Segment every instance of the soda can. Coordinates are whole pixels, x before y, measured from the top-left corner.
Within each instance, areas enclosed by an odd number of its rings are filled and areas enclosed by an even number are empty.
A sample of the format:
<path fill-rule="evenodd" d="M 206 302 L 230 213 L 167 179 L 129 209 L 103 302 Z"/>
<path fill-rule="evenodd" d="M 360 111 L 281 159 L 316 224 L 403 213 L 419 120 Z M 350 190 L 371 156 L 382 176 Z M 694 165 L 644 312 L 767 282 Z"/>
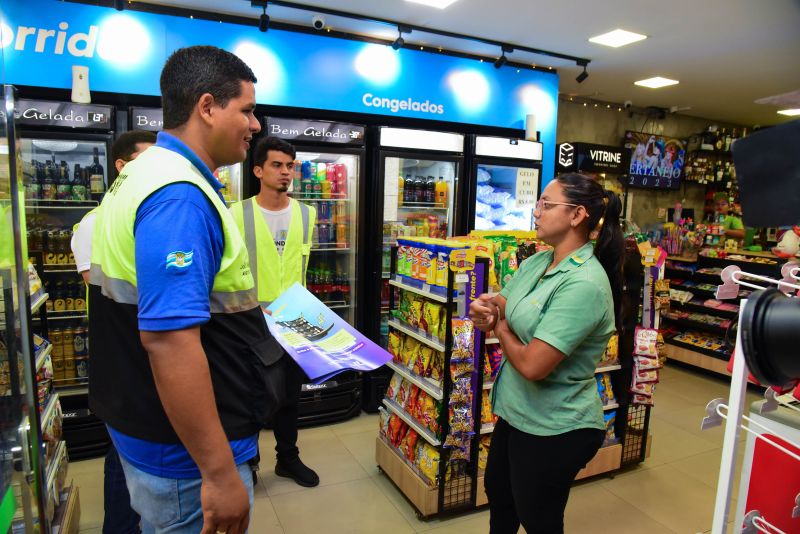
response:
<path fill-rule="evenodd" d="M 326 223 L 320 223 L 316 226 L 318 227 L 319 241 L 319 245 L 326 245 L 330 243 L 330 224 Z"/>
<path fill-rule="evenodd" d="M 76 356 L 74 360 L 75 362 L 75 367 L 76 377 L 80 379 L 83 378 L 88 378 L 89 374 L 89 358 L 85 356 L 80 357 Z"/>
<path fill-rule="evenodd" d="M 304 180 L 308 179 L 312 179 L 314 175 L 312 171 L 312 163 L 306 160 L 301 163 L 301 179 Z"/>
<path fill-rule="evenodd" d="M 341 163 L 337 163 L 335 166 L 336 177 L 337 187 L 337 193 L 339 196 L 346 197 L 347 195 L 347 168 L 345 164 Z"/>
<path fill-rule="evenodd" d="M 320 182 L 324 181 L 327 177 L 327 164 L 319 162 L 316 168 L 316 181 Z"/>
<path fill-rule="evenodd" d="M 63 349 L 63 353 L 65 358 L 74 356 L 74 332 L 75 334 L 74 328 L 68 327 L 63 329 L 62 336 Z"/>
<path fill-rule="evenodd" d="M 317 220 L 322 221 L 330 221 L 332 216 L 332 207 L 331 202 L 320 202 L 318 208 L 319 208 L 317 216 Z"/>
<path fill-rule="evenodd" d="M 302 196 L 308 197 L 312 195 L 314 182 L 311 178 L 303 178 L 301 181 Z"/>
<path fill-rule="evenodd" d="M 50 341 L 53 347 L 52 352 L 53 358 L 63 358 L 64 354 L 63 337 L 63 329 L 52 329 L 49 333 L 50 337 Z"/>
<path fill-rule="evenodd" d="M 331 186 L 332 186 L 331 182 L 326 179 L 325 181 L 320 182 L 321 188 L 321 198 L 325 198 L 326 199 L 331 198 Z"/>
<path fill-rule="evenodd" d="M 347 239 L 347 232 L 348 228 L 346 224 L 341 223 L 336 225 L 336 242 L 338 248 L 345 248 L 348 246 Z"/>
<path fill-rule="evenodd" d="M 78 327 L 74 329 L 73 342 L 74 353 L 76 358 L 88 355 L 88 347 L 87 343 L 88 335 L 88 329 L 85 327 Z"/>

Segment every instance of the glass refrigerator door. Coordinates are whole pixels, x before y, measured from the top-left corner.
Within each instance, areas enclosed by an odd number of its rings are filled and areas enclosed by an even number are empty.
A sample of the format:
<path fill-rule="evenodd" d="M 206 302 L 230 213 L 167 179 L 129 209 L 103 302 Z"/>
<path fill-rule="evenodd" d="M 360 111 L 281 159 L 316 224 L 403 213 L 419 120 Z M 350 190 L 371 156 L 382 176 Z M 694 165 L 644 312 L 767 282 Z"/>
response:
<path fill-rule="evenodd" d="M 537 168 L 477 164 L 477 179 L 475 220 L 474 229 L 479 230 L 519 230 L 528 231 L 533 229 L 533 204 L 538 193 L 539 172 Z"/>
<path fill-rule="evenodd" d="M 242 196 L 243 176 L 243 163 L 238 163 L 232 165 L 224 166 L 217 169 L 214 174 L 217 178 L 224 186 L 222 193 L 223 197 L 228 205 L 243 200 Z"/>
<path fill-rule="evenodd" d="M 326 305 L 337 313 L 350 324 L 354 325 L 356 296 L 356 232 L 359 166 L 359 156 L 354 154 L 325 153 L 298 151 L 292 183 L 289 193 L 294 198 L 316 208 L 316 223 L 313 229 L 312 250 L 306 275 L 307 289 Z"/>
<path fill-rule="evenodd" d="M 388 332 L 388 312 L 389 290 L 388 280 L 391 263 L 391 247 L 397 244 L 397 237 L 410 236 L 418 236 L 444 238 L 453 235 L 454 213 L 454 201 L 457 184 L 456 177 L 459 169 L 457 162 L 392 156 L 384 158 L 384 199 L 383 230 L 381 316 L 381 344 L 386 347 Z"/>
<path fill-rule="evenodd" d="M 40 506 L 46 498 L 37 499 L 37 495 L 43 495 L 43 470 L 36 412 L 40 393 L 31 370 L 33 344 L 29 319 L 38 304 L 31 307 L 32 302 L 42 302 L 43 289 L 29 280 L 25 236 L 24 193 L 21 176 L 17 173 L 18 141 L 14 136 L 13 119 L 8 121 L 7 116 L 13 116 L 13 89 L 9 86 L 2 86 L 5 99 L 3 108 L 11 113 L 0 114 L 0 288 L 3 292 L 0 296 L 0 532 L 19 532 L 50 531 L 49 525 Z"/>
<path fill-rule="evenodd" d="M 72 202 L 81 201 L 100 200 L 108 185 L 108 170 L 103 166 L 107 159 L 107 143 L 103 140 L 75 140 L 29 137 L 21 139 L 21 148 L 25 188 L 27 198 L 33 200 Z"/>

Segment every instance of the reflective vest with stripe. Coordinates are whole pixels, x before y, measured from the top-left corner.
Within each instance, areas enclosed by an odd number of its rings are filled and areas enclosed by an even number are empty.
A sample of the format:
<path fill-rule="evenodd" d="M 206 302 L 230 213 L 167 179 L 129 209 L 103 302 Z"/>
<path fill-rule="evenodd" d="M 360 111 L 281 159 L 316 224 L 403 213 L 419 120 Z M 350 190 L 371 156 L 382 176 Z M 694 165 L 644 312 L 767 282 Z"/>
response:
<path fill-rule="evenodd" d="M 290 198 L 291 218 L 286 240 L 282 254 L 278 254 L 273 237 L 256 201 L 256 197 L 233 204 L 230 208 L 231 214 L 243 237 L 249 253 L 250 269 L 254 274 L 259 303 L 263 306 L 267 306 L 297 281 L 305 286 L 307 266 L 311 248 L 312 233 L 316 218 L 316 209 Z"/>
<path fill-rule="evenodd" d="M 218 412 L 228 440 L 240 439 L 254 435 L 259 431 L 258 411 L 266 402 L 257 375 L 257 365 L 280 357 L 282 353 L 264 354 L 272 339 L 257 301 L 246 248 L 239 232 L 223 201 L 201 173 L 184 157 L 173 151 L 154 145 L 126 166 L 106 195 L 97 216 L 92 243 L 90 337 L 92 356 L 92 380 L 90 384 L 90 408 L 111 427 L 129 436 L 161 443 L 177 443 L 179 439 L 166 416 L 155 386 L 148 355 L 140 341 L 138 323 L 138 299 L 135 257 L 134 225 L 138 208 L 150 195 L 170 184 L 184 182 L 197 186 L 212 203 L 220 218 L 224 239 L 222 259 L 209 296 L 211 319 L 200 327 L 201 342 L 207 358 Z M 190 260 L 179 254 L 170 260 L 179 263 Z"/>

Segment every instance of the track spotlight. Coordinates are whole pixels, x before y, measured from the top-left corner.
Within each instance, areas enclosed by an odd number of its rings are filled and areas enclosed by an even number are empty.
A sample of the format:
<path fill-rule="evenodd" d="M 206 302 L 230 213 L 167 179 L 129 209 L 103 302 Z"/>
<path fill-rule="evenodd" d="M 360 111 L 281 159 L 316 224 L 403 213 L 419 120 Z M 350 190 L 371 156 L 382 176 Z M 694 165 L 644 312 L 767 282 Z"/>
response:
<path fill-rule="evenodd" d="M 578 83 L 582 83 L 589 76 L 586 70 L 586 65 L 583 65 L 583 71 L 575 78 Z"/>
<path fill-rule="evenodd" d="M 123 11 L 125 4 L 125 0 L 114 0 L 114 5 L 115 9 L 119 11 Z"/>
<path fill-rule="evenodd" d="M 266 7 L 267 9 L 266 3 L 263 7 L 263 12 L 259 19 L 259 31 L 263 32 L 267 32 L 269 27 L 270 19 L 269 15 L 266 12 Z"/>
<path fill-rule="evenodd" d="M 398 50 L 404 46 L 405 42 L 402 36 L 404 32 L 405 34 L 411 33 L 412 29 L 411 27 L 404 25 L 398 25 L 398 36 L 396 40 L 390 45 L 394 50 Z"/>
<path fill-rule="evenodd" d="M 494 63 L 494 66 L 497 70 L 507 63 L 507 58 L 505 54 L 513 52 L 515 50 L 510 46 L 506 45 L 502 45 L 501 49 L 502 51 L 501 56 L 496 59 Z"/>

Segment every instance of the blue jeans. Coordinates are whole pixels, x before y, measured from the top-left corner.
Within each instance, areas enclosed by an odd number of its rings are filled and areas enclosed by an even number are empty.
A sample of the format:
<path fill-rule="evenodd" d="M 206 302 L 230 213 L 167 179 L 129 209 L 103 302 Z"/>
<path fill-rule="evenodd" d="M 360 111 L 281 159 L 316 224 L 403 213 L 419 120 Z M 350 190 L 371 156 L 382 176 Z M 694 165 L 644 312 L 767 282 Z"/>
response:
<path fill-rule="evenodd" d="M 203 516 L 201 505 L 201 479 L 179 479 L 163 478 L 143 472 L 130 464 L 120 456 L 131 497 L 131 505 L 141 516 L 143 534 L 197 534 L 202 530 Z M 241 478 L 247 489 L 251 508 L 253 504 L 253 481 L 251 467 L 246 462 L 237 466 Z"/>
<path fill-rule="evenodd" d="M 118 453 L 112 442 L 105 457 L 104 472 L 104 511 L 103 534 L 140 534 L 140 517 L 131 507 L 129 494 L 124 473 Z"/>

